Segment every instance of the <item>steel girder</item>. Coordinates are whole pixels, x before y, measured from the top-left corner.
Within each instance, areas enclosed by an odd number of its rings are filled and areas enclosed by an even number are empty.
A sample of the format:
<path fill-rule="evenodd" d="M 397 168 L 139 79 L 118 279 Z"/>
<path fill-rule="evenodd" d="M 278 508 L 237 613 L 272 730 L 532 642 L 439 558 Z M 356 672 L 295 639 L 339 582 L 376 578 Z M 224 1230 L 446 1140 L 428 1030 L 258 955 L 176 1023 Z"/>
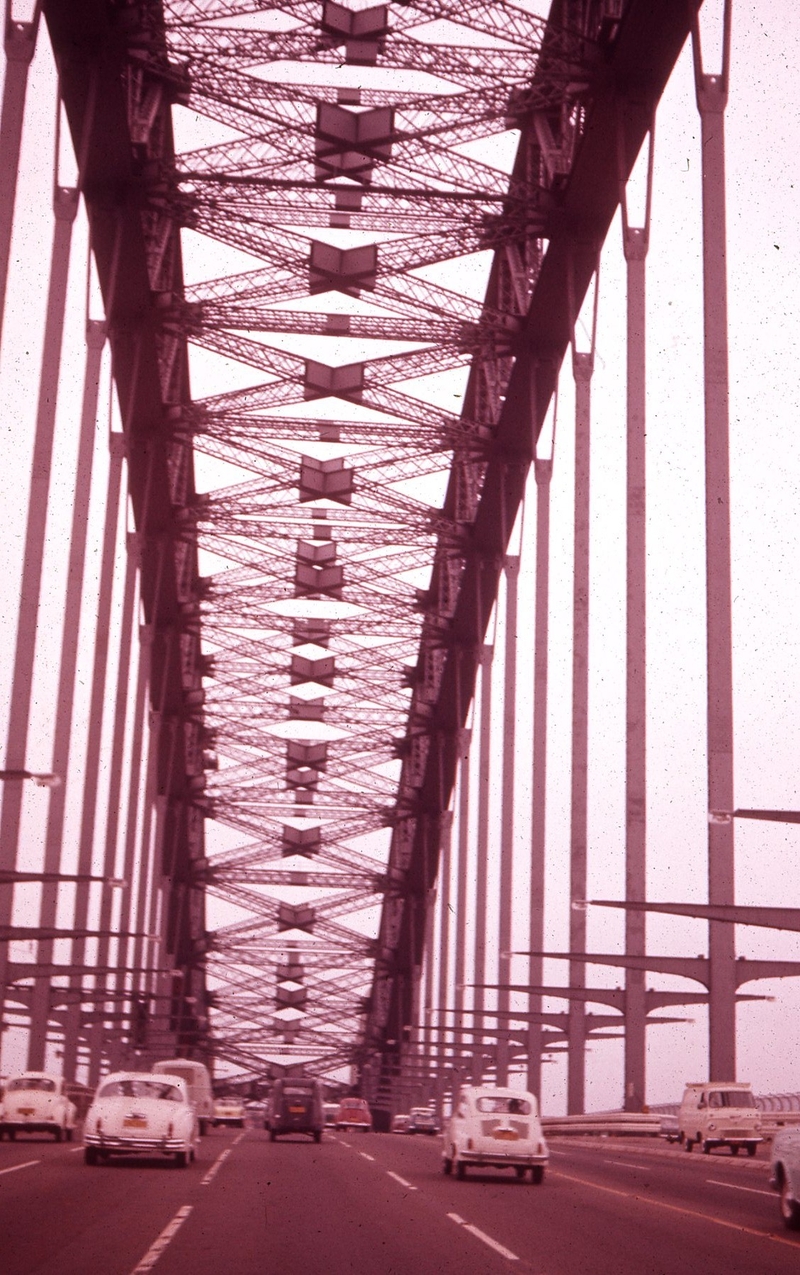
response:
<path fill-rule="evenodd" d="M 621 6 L 620 22 L 604 22 L 615 6 L 575 5 L 555 0 L 549 16 L 549 29 L 560 30 L 568 14 L 601 42 L 603 56 L 584 67 L 588 83 L 572 163 L 551 188 L 555 200 L 547 224 L 548 243 L 524 322 L 514 344 L 514 359 L 465 553 L 458 600 L 449 628 L 446 657 L 434 709 L 438 746 L 431 751 L 417 801 L 419 816 L 406 870 L 400 921 L 377 963 L 366 1049 L 393 1058 L 413 1017 L 415 980 L 422 960 L 427 902 L 438 868 L 439 821 L 451 798 L 459 752 L 458 742 L 475 685 L 482 641 L 494 604 L 509 539 L 525 487 L 527 474 L 577 317 L 596 267 L 620 194 L 651 125 L 658 102 L 702 0 L 680 5 L 633 0 Z M 496 305 L 497 275 L 494 271 L 486 299 L 490 308 Z M 452 480 L 444 510 L 451 508 L 456 494 Z"/>
<path fill-rule="evenodd" d="M 199 640 L 190 623 L 198 582 L 196 551 L 178 532 L 179 512 L 194 496 L 192 450 L 175 437 L 169 425 L 170 411 L 188 396 L 187 353 L 164 330 L 159 308 L 160 298 L 182 288 L 181 240 L 173 223 L 153 216 L 148 195 L 154 163 L 172 154 L 169 86 L 144 99 L 127 52 L 125 7 L 102 0 L 44 0 L 43 8 L 59 74 L 59 85 L 79 167 L 79 181 L 90 225 L 91 246 L 104 299 L 114 378 L 125 439 L 131 505 L 135 521 L 144 617 L 142 640 L 149 648 L 151 724 L 155 753 L 155 799 L 158 812 L 160 863 L 156 863 L 156 883 L 165 889 L 161 966 L 172 973 L 175 994 L 171 1016 L 179 1049 L 197 1049 L 204 1033 L 205 979 L 202 965 L 204 914 L 202 893 L 189 889 L 192 861 L 203 858 L 203 823 L 192 796 L 202 781 L 201 725 L 195 708 L 201 677 Z"/>

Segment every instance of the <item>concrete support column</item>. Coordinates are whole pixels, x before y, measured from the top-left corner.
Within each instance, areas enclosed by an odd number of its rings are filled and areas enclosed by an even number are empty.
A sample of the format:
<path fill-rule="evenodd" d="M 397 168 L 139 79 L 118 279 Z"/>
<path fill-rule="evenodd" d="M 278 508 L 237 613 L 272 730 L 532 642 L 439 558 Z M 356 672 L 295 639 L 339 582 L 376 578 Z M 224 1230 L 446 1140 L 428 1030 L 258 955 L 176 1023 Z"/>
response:
<path fill-rule="evenodd" d="M 533 954 L 544 949 L 544 921 L 546 790 L 549 603 L 550 496 L 553 459 L 535 459 L 534 466 L 537 494 L 535 592 L 534 679 L 531 850 L 528 947 Z M 529 1021 L 527 1028 L 527 1088 L 539 1097 L 541 1090 L 542 1046 L 542 1024 L 533 1017 L 542 1012 L 542 996 L 530 993 L 528 1000 Z M 533 955 L 529 958 L 529 985 L 535 987 L 543 985 L 543 962 L 541 957 Z"/>
<path fill-rule="evenodd" d="M 574 541 L 572 709 L 572 748 L 569 951 L 579 956 L 586 953 L 587 834 L 588 702 L 589 605 L 590 505 L 590 391 L 594 354 L 572 351 L 576 399 Z M 585 1007 L 582 1000 L 574 998 L 569 1001 L 568 1024 L 568 1114 L 582 1114 L 585 1102 L 585 1050 L 586 1038 Z M 585 962 L 578 960 L 569 962 L 569 988 L 585 988 Z"/>
<path fill-rule="evenodd" d="M 4 47 L 6 63 L 0 126 L 0 338 L 2 334 L 20 153 L 20 149 L 29 67 L 34 53 L 38 24 L 38 9 L 34 22 L 14 22 L 11 17 L 11 0 L 6 0 L 4 18 Z"/>
<path fill-rule="evenodd" d="M 701 119 L 703 226 L 704 351 L 706 497 L 708 801 L 709 814 L 708 877 L 709 905 L 734 905 L 733 740 L 731 556 L 729 458 L 729 408 L 724 111 L 727 105 L 730 49 L 731 3 L 726 0 L 724 11 L 723 65 L 720 76 L 704 73 L 698 22 L 693 29 L 697 104 Z M 733 926 L 711 920 L 709 924 L 709 1078 L 716 1080 L 736 1079 L 736 1002 L 735 931 Z"/>
<path fill-rule="evenodd" d="M 9 719 L 3 769 L 24 771 L 32 701 L 32 690 L 41 589 L 64 320 L 73 226 L 78 204 L 78 191 L 57 188 L 54 194 L 55 221 L 33 453 L 31 467 L 28 509 L 9 709 Z M 12 871 L 16 866 L 23 797 L 22 784 L 2 785 L 2 813 L 0 817 L 0 869 Z M 10 925 L 13 903 L 13 890 L 0 891 L 0 926 Z M 5 990 L 8 946 L 0 943 L 0 997 Z"/>
<path fill-rule="evenodd" d="M 511 968 L 510 952 L 512 941 L 514 812 L 516 744 L 516 669 L 518 602 L 519 557 L 509 555 L 505 561 L 506 589 L 505 616 L 503 726 L 499 921 L 498 928 L 498 1006 L 501 1027 L 507 1027 L 510 998 L 509 988 Z M 503 1032 L 498 1036 L 497 1053 L 497 1084 L 507 1085 L 510 1055 L 508 1034 Z"/>
<path fill-rule="evenodd" d="M 642 228 L 630 226 L 624 184 L 621 197 L 624 254 L 627 267 L 627 499 L 626 558 L 627 591 L 626 608 L 626 901 L 638 901 L 646 899 L 646 707 L 646 266 L 650 222 L 653 152 L 653 131 L 649 139 L 646 209 Z M 642 1111 L 646 1099 L 646 1022 L 645 969 L 628 968 L 625 977 L 625 1017 L 624 1110 Z M 627 910 L 625 916 L 626 955 L 643 958 L 646 950 L 646 911 Z"/>
<path fill-rule="evenodd" d="M 492 675 L 493 646 L 485 643 L 481 652 L 481 668 L 479 730 L 479 768 L 477 850 L 475 913 L 474 980 L 474 1025 L 476 1048 L 473 1057 L 472 1083 L 480 1084 L 483 1073 L 484 1059 L 477 1042 L 483 1038 L 485 1031 L 485 990 L 482 985 L 486 980 L 486 923 L 489 840 L 492 757 L 491 745 Z"/>

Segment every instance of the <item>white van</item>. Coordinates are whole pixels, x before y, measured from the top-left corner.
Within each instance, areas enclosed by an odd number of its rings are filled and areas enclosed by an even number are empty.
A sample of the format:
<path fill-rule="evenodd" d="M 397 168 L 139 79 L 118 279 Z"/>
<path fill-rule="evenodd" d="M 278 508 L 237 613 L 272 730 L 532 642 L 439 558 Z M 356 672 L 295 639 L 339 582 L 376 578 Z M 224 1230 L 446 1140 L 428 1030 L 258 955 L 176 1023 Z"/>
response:
<path fill-rule="evenodd" d="M 698 1082 L 687 1084 L 680 1107 L 678 1138 L 688 1153 L 697 1142 L 705 1153 L 718 1146 L 729 1146 L 735 1156 L 741 1147 L 745 1147 L 749 1156 L 755 1155 L 757 1146 L 761 1141 L 761 1116 L 749 1083 L 723 1082 Z"/>
<path fill-rule="evenodd" d="M 197 1061 L 184 1058 L 156 1062 L 152 1068 L 152 1073 L 178 1076 L 186 1082 L 191 1103 L 195 1106 L 201 1136 L 205 1135 L 214 1118 L 214 1100 L 210 1075 L 205 1065 Z"/>

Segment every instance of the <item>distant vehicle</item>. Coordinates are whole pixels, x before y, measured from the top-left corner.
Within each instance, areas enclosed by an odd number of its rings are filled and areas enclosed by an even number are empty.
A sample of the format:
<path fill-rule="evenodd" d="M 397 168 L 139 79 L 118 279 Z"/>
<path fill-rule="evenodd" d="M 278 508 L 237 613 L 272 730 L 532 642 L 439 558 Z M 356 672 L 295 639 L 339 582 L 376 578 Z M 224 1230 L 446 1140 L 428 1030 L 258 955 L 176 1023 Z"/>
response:
<path fill-rule="evenodd" d="M 539 1117 L 537 1100 L 533 1094 L 503 1087 L 478 1086 L 461 1088 L 444 1137 L 443 1171 L 464 1179 L 467 1167 L 513 1168 L 521 1180 L 529 1169 L 534 1184 L 541 1184 L 549 1156 Z"/>
<path fill-rule="evenodd" d="M 198 1125 L 195 1107 L 191 1102 L 187 1083 L 183 1078 L 165 1073 L 118 1072 L 110 1074 L 101 1082 L 84 1122 L 84 1158 L 87 1165 L 93 1166 L 109 1160 L 112 1155 L 144 1154 L 174 1156 L 177 1167 L 186 1167 L 195 1157 Z"/>
<path fill-rule="evenodd" d="M 391 1133 L 400 1133 L 404 1134 L 408 1132 L 408 1128 L 410 1117 L 408 1113 L 400 1113 L 392 1117 L 390 1128 Z"/>
<path fill-rule="evenodd" d="M 794 1127 L 781 1129 L 775 1136 L 772 1144 L 770 1185 L 780 1193 L 780 1211 L 785 1227 L 794 1230 L 800 1229 L 800 1128 Z"/>
<path fill-rule="evenodd" d="M 10 1140 L 14 1140 L 18 1132 L 39 1132 L 52 1134 L 56 1141 L 71 1141 L 76 1120 L 76 1105 L 68 1098 L 66 1082 L 63 1077 L 43 1072 L 30 1071 L 8 1079 L 5 1083 L 0 1119 L 0 1138 L 5 1132 Z"/>
<path fill-rule="evenodd" d="M 339 1104 L 336 1102 L 324 1102 L 323 1106 L 324 1122 L 326 1126 L 334 1126 Z"/>
<path fill-rule="evenodd" d="M 275 1141 L 278 1135 L 302 1133 L 312 1136 L 315 1142 L 320 1143 L 325 1121 L 323 1107 L 321 1082 L 317 1079 L 288 1077 L 276 1080 L 270 1092 L 264 1126 L 269 1132 L 271 1141 Z"/>
<path fill-rule="evenodd" d="M 707 1155 L 713 1147 L 728 1146 L 734 1156 L 743 1146 L 752 1157 L 761 1141 L 761 1115 L 749 1084 L 730 1082 L 698 1082 L 687 1084 L 680 1107 L 678 1139 L 689 1153 L 696 1142 Z"/>
<path fill-rule="evenodd" d="M 424 1133 L 430 1135 L 436 1135 L 439 1131 L 439 1125 L 434 1111 L 426 1107 L 412 1107 L 408 1117 L 407 1131 L 409 1134 Z"/>
<path fill-rule="evenodd" d="M 200 1135 L 205 1136 L 214 1119 L 214 1103 L 211 1079 L 208 1069 L 200 1062 L 184 1058 L 156 1062 L 152 1067 L 153 1074 L 168 1074 L 180 1077 L 186 1082 L 190 1101 L 196 1109 Z"/>
<path fill-rule="evenodd" d="M 335 1119 L 335 1127 L 340 1130 L 356 1130 L 364 1132 L 370 1132 L 373 1126 L 372 1117 L 368 1104 L 364 1099 L 356 1097 L 345 1097 L 340 1100 Z"/>
<path fill-rule="evenodd" d="M 214 1100 L 214 1111 L 212 1123 L 214 1127 L 221 1125 L 244 1128 L 245 1124 L 245 1106 L 238 1097 L 223 1097 Z"/>

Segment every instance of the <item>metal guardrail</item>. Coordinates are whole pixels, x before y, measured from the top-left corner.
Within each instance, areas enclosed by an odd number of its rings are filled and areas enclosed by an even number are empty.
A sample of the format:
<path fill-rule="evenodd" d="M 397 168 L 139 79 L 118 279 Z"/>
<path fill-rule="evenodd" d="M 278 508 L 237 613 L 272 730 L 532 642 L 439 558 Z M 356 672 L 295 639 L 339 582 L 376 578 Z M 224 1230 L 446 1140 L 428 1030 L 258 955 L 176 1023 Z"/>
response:
<path fill-rule="evenodd" d="M 656 1137 L 660 1135 L 662 1118 L 659 1114 L 619 1112 L 601 1112 L 559 1117 L 542 1117 L 542 1124 L 545 1134 L 549 1136 L 578 1135 L 596 1135 L 641 1136 Z"/>

